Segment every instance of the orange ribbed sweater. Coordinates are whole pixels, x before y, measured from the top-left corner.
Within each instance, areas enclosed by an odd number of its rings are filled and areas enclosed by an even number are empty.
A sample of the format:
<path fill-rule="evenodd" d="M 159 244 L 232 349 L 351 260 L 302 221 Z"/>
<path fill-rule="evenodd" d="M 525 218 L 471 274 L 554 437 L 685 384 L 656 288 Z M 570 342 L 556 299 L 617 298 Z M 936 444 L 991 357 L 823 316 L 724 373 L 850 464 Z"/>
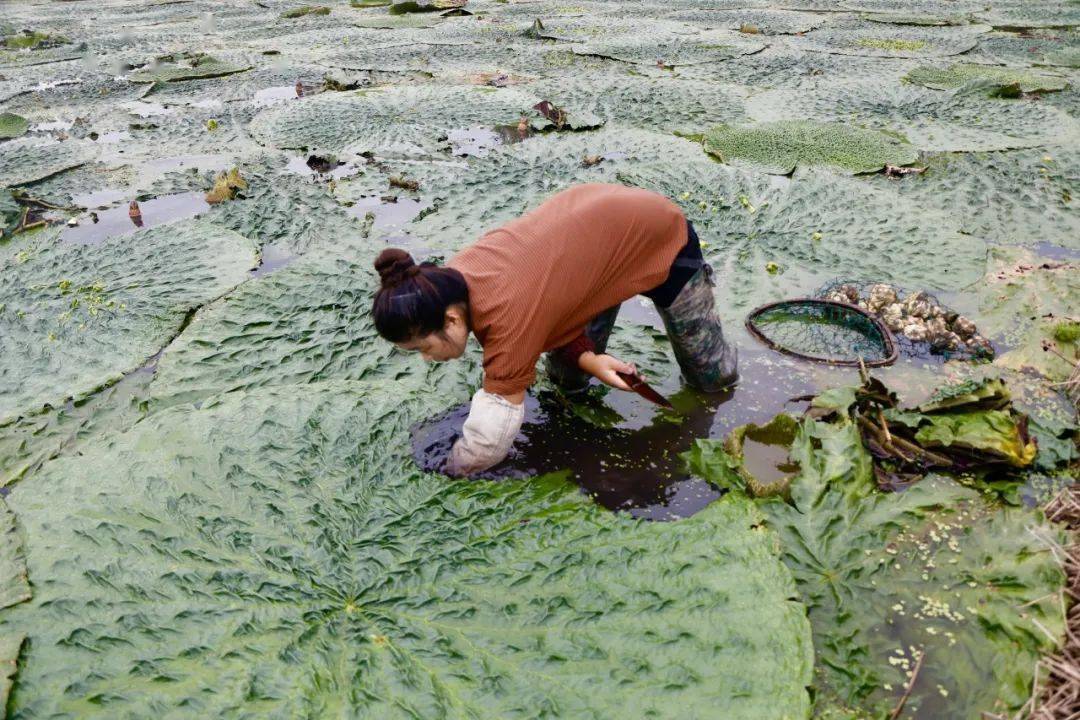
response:
<path fill-rule="evenodd" d="M 609 184 L 585 184 L 557 193 L 529 213 L 485 234 L 446 263 L 463 274 L 468 286 L 471 329 L 483 347 L 484 390 L 506 396 L 525 390 L 535 379 L 535 365 L 542 352 L 564 345 L 581 335 L 588 321 L 604 310 L 664 283 L 672 262 L 687 240 L 687 221 L 678 206 L 664 196 L 645 190 Z"/>

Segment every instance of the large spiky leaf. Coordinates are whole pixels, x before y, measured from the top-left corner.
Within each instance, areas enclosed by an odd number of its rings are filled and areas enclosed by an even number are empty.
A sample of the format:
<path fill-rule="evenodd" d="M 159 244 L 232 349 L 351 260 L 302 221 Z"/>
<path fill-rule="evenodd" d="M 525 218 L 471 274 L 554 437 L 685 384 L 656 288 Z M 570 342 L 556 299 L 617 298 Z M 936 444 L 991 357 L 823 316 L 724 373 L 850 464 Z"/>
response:
<path fill-rule="evenodd" d="M 14 113 L 6 112 L 0 114 L 0 139 L 8 139 L 21 136 L 26 133 L 29 126 L 28 120 Z"/>
<path fill-rule="evenodd" d="M 163 347 L 183 324 L 186 314 L 243 280 L 254 262 L 253 245 L 239 235 L 204 222 L 192 221 L 159 226 L 92 245 L 61 243 L 42 245 L 3 261 L 0 271 L 4 278 L 0 296 L 0 419 L 37 410 L 46 404 L 55 405 L 71 397 L 78 398 L 134 369 Z"/>
<path fill-rule="evenodd" d="M 725 28 L 731 31 L 738 31 L 748 35 L 783 35 L 808 32 L 820 26 L 826 20 L 825 15 L 784 10 L 744 8 L 727 10 L 708 10 L 696 8 L 674 12 L 669 16 L 673 19 L 688 22 L 704 28 Z"/>
<path fill-rule="evenodd" d="M 684 78 L 652 77 L 628 74 L 606 74 L 539 79 L 529 87 L 532 91 L 563 106 L 591 113 L 617 125 L 671 131 L 697 131 L 712 124 L 745 121 L 743 92 L 738 87 L 718 82 L 707 82 Z"/>
<path fill-rule="evenodd" d="M 931 288 L 962 287 L 977 279 L 985 251 L 982 240 L 958 233 L 948 217 L 938 215 L 932 222 L 924 209 L 902 201 L 891 193 L 873 191 L 857 180 L 821 171 L 798 173 L 790 180 L 745 172 L 725 165 L 701 162 L 640 166 L 619 173 L 623 181 L 656 190 L 677 201 L 698 230 L 706 256 L 717 271 L 720 310 L 731 313 L 768 301 L 810 294 L 827 280 L 848 276 Z"/>
<path fill-rule="evenodd" d="M 256 388 L 268 384 L 310 383 L 330 378 L 365 379 L 382 376 L 381 369 L 394 375 L 402 368 L 390 362 L 392 346 L 380 340 L 370 320 L 370 305 L 378 282 L 369 255 L 350 251 L 339 255 L 306 257 L 270 275 L 250 282 L 198 313 L 187 330 L 161 359 L 151 390 L 155 406 L 197 400 L 219 392 Z"/>
<path fill-rule="evenodd" d="M 6 503 L 0 498 L 0 610 L 21 603 L 31 598 L 31 591 L 28 581 L 22 540 L 17 529 L 15 516 L 8 508 Z M 0 662 L 10 659 L 10 655 L 0 652 Z M 0 633 L 0 639 L 11 635 L 7 633 Z"/>
<path fill-rule="evenodd" d="M 183 406 L 149 417 L 128 432 L 85 445 L 81 457 L 51 462 L 33 488 L 21 484 L 9 497 L 30 541 L 28 568 L 39 590 L 34 600 L 3 615 L 0 629 L 18 628 L 29 636 L 14 712 L 86 718 L 155 714 L 167 706 L 215 716 L 255 711 L 268 718 L 336 714 L 383 718 L 534 717 L 537 711 L 571 717 L 613 716 L 629 706 L 649 716 L 807 717 L 811 653 L 805 609 L 789 599 L 796 590 L 752 504 L 734 495 L 677 524 L 643 523 L 601 511 L 556 477 L 522 482 L 460 484 L 417 472 L 400 450 L 409 420 L 432 407 L 417 394 L 368 384 L 334 383 L 226 395 L 199 408 Z"/>
<path fill-rule="evenodd" d="M 231 62 L 206 55 L 192 54 L 175 55 L 154 61 L 144 69 L 138 70 L 128 75 L 128 79 L 133 82 L 174 82 L 218 77 L 241 72 L 250 69 L 251 65 Z"/>
<path fill-rule="evenodd" d="M 790 40 L 793 46 L 803 50 L 850 55 L 865 55 L 883 57 L 932 57 L 958 55 L 975 47 L 981 34 L 991 29 L 987 25 L 945 26 L 897 26 L 861 21 L 839 21 Z"/>
<path fill-rule="evenodd" d="M 272 245 L 286 249 L 292 254 L 300 254 L 317 245 L 346 245 L 365 235 L 366 231 L 361 222 L 349 216 L 327 191 L 324 186 L 284 170 L 280 161 L 264 159 L 244 167 L 243 173 L 247 186 L 240 197 L 220 205 L 208 214 L 208 218 L 253 240 L 261 247 Z"/>
<path fill-rule="evenodd" d="M 1028 699 L 1036 660 L 1059 643 L 1064 631 L 1063 572 L 1052 550 L 1063 538 L 1039 513 L 1018 509 L 998 510 L 982 504 L 976 493 L 944 478 L 930 476 L 903 493 L 889 494 L 874 491 L 868 455 L 853 423 L 831 425 L 805 419 L 790 452 L 801 469 L 790 486 L 791 503 L 775 497 L 760 502 L 769 526 L 779 533 L 785 558 L 809 607 L 815 637 L 817 712 L 840 705 L 854 712 L 846 717 L 879 717 L 896 707 L 921 655 L 922 665 L 905 706 L 906 718 L 978 718 L 981 713 L 1014 711 Z M 712 452 L 722 453 L 716 440 Z"/>
<path fill-rule="evenodd" d="M 16 186 L 34 182 L 80 165 L 91 160 L 97 150 L 89 143 L 73 140 L 58 142 L 27 137 L 8 141 L 0 144 L 0 187 Z"/>
<path fill-rule="evenodd" d="M 1080 181 L 1080 154 L 1065 148 L 1053 148 L 980 153 L 945 153 L 934 155 L 921 162 L 926 172 L 899 180 L 882 177 L 872 178 L 875 184 L 901 195 L 919 206 L 949 213 L 965 232 L 997 244 L 1020 245 L 1050 244 L 1080 250 L 1080 198 L 1072 191 Z"/>
<path fill-rule="evenodd" d="M 725 162 L 744 163 L 776 174 L 789 174 L 797 167 L 821 166 L 848 173 L 877 172 L 888 164 L 900 166 L 914 162 L 918 156 L 915 148 L 903 141 L 876 131 L 865 130 L 836 123 L 820 123 L 805 121 L 779 121 L 752 126 L 719 126 L 706 131 L 703 141 L 704 149 Z"/>
<path fill-rule="evenodd" d="M 0 707 L 7 707 L 10 690 L 13 684 L 15 675 L 17 671 L 17 663 L 24 637 L 21 633 L 0 636 Z"/>
<path fill-rule="evenodd" d="M 1013 86 L 1023 92 L 1038 92 L 1063 90 L 1069 82 L 1062 76 L 1034 72 L 1025 69 L 1005 68 L 967 63 L 959 63 L 943 67 L 923 66 L 914 69 L 905 76 L 906 80 L 917 84 L 936 89 L 947 89 L 960 87 L 972 83 L 979 83 L 999 88 Z"/>
<path fill-rule="evenodd" d="M 847 123 L 894 132 L 905 137 L 919 149 L 934 151 L 977 151 L 1031 147 L 1073 136 L 1077 131 L 1077 121 L 1058 110 L 1030 100 L 989 99 L 984 88 L 977 87 L 938 91 L 901 83 L 882 83 L 860 79 L 845 79 L 821 84 L 812 89 L 768 91 L 752 98 L 747 105 L 749 115 L 759 120 L 806 119 Z"/>
<path fill-rule="evenodd" d="M 1074 337 L 1070 342 L 1055 338 L 1055 328 L 1069 318 L 1075 319 L 1076 309 L 1080 304 L 1080 263 L 1044 258 L 1033 252 L 1017 248 L 995 247 L 990 249 L 987 274 L 980 286 L 981 301 L 977 321 L 982 332 L 999 341 L 1008 350 L 997 357 L 995 364 L 1016 369 L 1032 368 L 1053 380 L 1064 381 L 1073 369 L 1071 363 L 1044 348 L 1044 343 L 1053 343 L 1056 350 L 1067 358 L 1073 357 L 1080 345 Z"/>
<path fill-rule="evenodd" d="M 335 153 L 377 152 L 381 154 L 423 155 L 437 151 L 449 130 L 479 125 L 491 127 L 519 123 L 521 116 L 538 117 L 532 107 L 539 99 L 516 90 L 474 86 L 456 87 L 406 87 L 376 90 L 327 94 L 265 111 L 254 118 L 250 126 L 252 133 L 265 143 L 280 148 L 317 148 Z M 574 122 L 575 112 L 571 107 L 568 111 L 570 121 Z"/>
<path fill-rule="evenodd" d="M 997 0 L 976 15 L 979 20 L 1001 28 L 1017 29 L 1022 28 L 1074 28 L 1080 24 L 1080 9 L 1072 2 L 1058 2 L 1054 0 Z"/>

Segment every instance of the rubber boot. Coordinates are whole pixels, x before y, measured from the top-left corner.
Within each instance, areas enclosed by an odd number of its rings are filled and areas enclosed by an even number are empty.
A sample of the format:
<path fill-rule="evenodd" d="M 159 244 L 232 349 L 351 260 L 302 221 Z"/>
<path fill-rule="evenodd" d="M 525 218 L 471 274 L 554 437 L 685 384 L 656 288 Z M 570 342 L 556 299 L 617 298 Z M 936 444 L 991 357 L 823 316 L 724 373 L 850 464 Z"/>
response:
<path fill-rule="evenodd" d="M 711 266 L 706 264 L 687 282 L 669 307 L 657 307 L 686 383 L 692 387 L 707 392 L 716 392 L 728 388 L 737 381 L 737 349 L 725 341 L 720 320 L 715 307 L 713 272 Z"/>

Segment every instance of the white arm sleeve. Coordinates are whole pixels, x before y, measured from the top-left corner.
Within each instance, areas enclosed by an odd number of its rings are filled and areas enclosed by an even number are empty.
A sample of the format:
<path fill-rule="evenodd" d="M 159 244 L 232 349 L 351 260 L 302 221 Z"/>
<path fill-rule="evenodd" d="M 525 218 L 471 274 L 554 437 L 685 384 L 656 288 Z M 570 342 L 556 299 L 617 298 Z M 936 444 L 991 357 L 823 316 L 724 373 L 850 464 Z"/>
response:
<path fill-rule="evenodd" d="M 469 414 L 462 428 L 462 437 L 453 445 L 446 467 L 447 475 L 466 475 L 487 469 L 505 458 L 522 424 L 524 416 L 524 403 L 516 405 L 499 395 L 488 393 L 481 389 L 474 394 Z"/>

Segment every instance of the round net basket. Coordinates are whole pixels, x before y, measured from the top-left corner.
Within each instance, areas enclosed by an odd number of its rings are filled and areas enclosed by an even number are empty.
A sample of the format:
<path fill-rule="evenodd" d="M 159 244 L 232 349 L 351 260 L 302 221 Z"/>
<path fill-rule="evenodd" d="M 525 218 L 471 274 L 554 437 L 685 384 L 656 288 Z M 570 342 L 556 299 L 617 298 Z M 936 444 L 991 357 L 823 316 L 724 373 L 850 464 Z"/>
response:
<path fill-rule="evenodd" d="M 892 334 L 882 322 L 858 306 L 846 303 L 816 298 L 799 298 L 766 304 L 755 309 L 746 319 L 746 326 L 750 333 L 774 350 L 805 359 L 841 366 L 857 366 L 861 363 L 869 367 L 885 366 L 894 363 L 897 357 L 897 348 Z"/>

